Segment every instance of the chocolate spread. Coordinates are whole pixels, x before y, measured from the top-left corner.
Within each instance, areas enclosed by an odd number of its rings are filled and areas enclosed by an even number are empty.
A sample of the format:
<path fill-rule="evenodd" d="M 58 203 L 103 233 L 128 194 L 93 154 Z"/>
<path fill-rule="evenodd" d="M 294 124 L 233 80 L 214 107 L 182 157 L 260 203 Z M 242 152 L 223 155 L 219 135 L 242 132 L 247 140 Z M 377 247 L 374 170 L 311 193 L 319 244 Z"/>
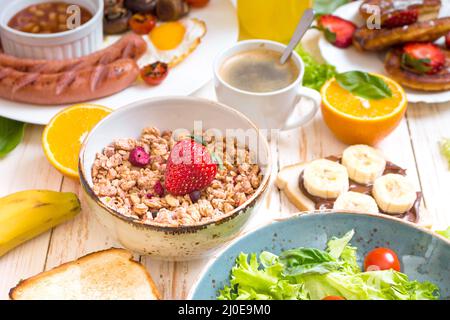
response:
<path fill-rule="evenodd" d="M 302 171 L 299 178 L 299 187 L 303 194 L 315 203 L 315 209 L 319 210 L 332 209 L 336 199 L 327 199 L 315 196 L 310 194 L 307 190 L 304 185 L 304 172 Z M 412 222 L 417 222 L 419 219 L 419 209 L 422 196 L 422 192 L 417 192 L 417 197 L 411 209 L 406 212 L 402 214 L 395 215 L 386 213 L 380 210 L 380 213 L 386 214 L 402 219 Z M 367 185 L 361 184 L 349 178 L 349 191 L 359 192 L 365 194 L 372 196 L 373 184 Z M 406 174 L 406 170 L 396 165 L 391 162 L 387 161 L 385 169 L 382 175 L 391 174 L 399 174 L 405 176 Z M 330 156 L 325 159 L 341 163 L 341 157 L 334 156 Z"/>

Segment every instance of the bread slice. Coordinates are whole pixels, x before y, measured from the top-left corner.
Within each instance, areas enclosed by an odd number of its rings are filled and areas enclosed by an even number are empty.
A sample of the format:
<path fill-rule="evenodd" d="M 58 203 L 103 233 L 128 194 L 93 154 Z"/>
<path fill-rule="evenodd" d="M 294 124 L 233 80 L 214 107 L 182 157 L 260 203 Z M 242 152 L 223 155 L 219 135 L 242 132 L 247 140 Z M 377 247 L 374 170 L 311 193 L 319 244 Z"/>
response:
<path fill-rule="evenodd" d="M 305 196 L 298 186 L 300 173 L 303 171 L 307 163 L 299 163 L 293 165 L 287 166 L 281 169 L 277 176 L 276 183 L 277 187 L 285 193 L 290 202 L 294 204 L 299 210 L 304 211 L 315 211 L 315 206 L 314 202 L 310 200 L 307 196 Z"/>
<path fill-rule="evenodd" d="M 123 300 L 159 300 L 160 296 L 151 277 L 145 268 L 133 259 L 132 253 L 123 249 L 112 248 L 110 249 L 89 254 L 74 261 L 63 264 L 51 270 L 44 272 L 22 281 L 14 288 L 9 291 L 10 298 L 14 300 Z"/>

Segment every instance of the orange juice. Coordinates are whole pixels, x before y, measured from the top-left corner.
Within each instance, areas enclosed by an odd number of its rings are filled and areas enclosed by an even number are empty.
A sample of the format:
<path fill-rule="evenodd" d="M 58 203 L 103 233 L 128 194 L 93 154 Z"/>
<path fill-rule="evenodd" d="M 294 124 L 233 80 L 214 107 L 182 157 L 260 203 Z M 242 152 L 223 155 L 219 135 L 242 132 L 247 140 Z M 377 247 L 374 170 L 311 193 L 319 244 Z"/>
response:
<path fill-rule="evenodd" d="M 292 36 L 299 21 L 305 10 L 312 7 L 312 0 L 237 0 L 237 11 L 239 23 L 239 40 L 256 39 L 266 39 L 276 41 L 287 44 Z"/>

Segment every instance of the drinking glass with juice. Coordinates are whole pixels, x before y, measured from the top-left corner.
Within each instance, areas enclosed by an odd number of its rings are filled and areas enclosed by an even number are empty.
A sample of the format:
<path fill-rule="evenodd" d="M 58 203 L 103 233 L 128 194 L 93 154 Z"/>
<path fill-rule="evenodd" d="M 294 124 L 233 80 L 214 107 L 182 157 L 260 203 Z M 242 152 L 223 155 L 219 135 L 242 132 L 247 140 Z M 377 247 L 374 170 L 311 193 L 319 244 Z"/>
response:
<path fill-rule="evenodd" d="M 292 36 L 299 21 L 305 10 L 312 7 L 312 0 L 237 0 L 237 11 L 239 23 L 239 40 L 256 39 L 267 39 L 287 44 Z"/>

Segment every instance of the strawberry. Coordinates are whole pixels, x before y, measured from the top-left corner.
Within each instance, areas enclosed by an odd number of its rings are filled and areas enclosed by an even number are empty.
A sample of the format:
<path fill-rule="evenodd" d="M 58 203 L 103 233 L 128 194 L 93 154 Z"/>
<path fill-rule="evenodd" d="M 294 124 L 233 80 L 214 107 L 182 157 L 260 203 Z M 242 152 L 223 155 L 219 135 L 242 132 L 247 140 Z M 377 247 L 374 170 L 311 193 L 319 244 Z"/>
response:
<path fill-rule="evenodd" d="M 345 48 L 349 47 L 352 43 L 353 35 L 356 29 L 356 25 L 349 21 L 343 19 L 339 17 L 331 15 L 324 15 L 319 18 L 318 23 L 318 29 L 323 31 L 326 39 L 331 43 L 337 47 L 341 48 Z"/>
<path fill-rule="evenodd" d="M 174 195 L 184 195 L 189 194 L 194 191 L 202 190 L 210 184 L 215 177 L 217 172 L 218 166 L 212 159 L 211 155 L 205 146 L 197 142 L 193 139 L 187 139 L 179 142 L 174 146 L 169 156 L 167 163 L 165 177 L 165 186 L 167 191 Z"/>
<path fill-rule="evenodd" d="M 389 28 L 401 27 L 402 26 L 409 25 L 418 21 L 419 14 L 419 10 L 417 9 L 407 9 L 409 10 L 396 11 L 390 14 L 388 18 L 384 21 L 383 26 Z"/>
<path fill-rule="evenodd" d="M 446 59 L 445 55 L 441 49 L 437 46 L 431 43 L 408 43 L 403 47 L 402 66 L 404 68 L 420 74 L 434 74 L 438 72 L 442 69 L 445 64 Z"/>
<path fill-rule="evenodd" d="M 450 50 L 450 32 L 446 35 L 445 40 L 445 42 L 446 48 Z"/>

